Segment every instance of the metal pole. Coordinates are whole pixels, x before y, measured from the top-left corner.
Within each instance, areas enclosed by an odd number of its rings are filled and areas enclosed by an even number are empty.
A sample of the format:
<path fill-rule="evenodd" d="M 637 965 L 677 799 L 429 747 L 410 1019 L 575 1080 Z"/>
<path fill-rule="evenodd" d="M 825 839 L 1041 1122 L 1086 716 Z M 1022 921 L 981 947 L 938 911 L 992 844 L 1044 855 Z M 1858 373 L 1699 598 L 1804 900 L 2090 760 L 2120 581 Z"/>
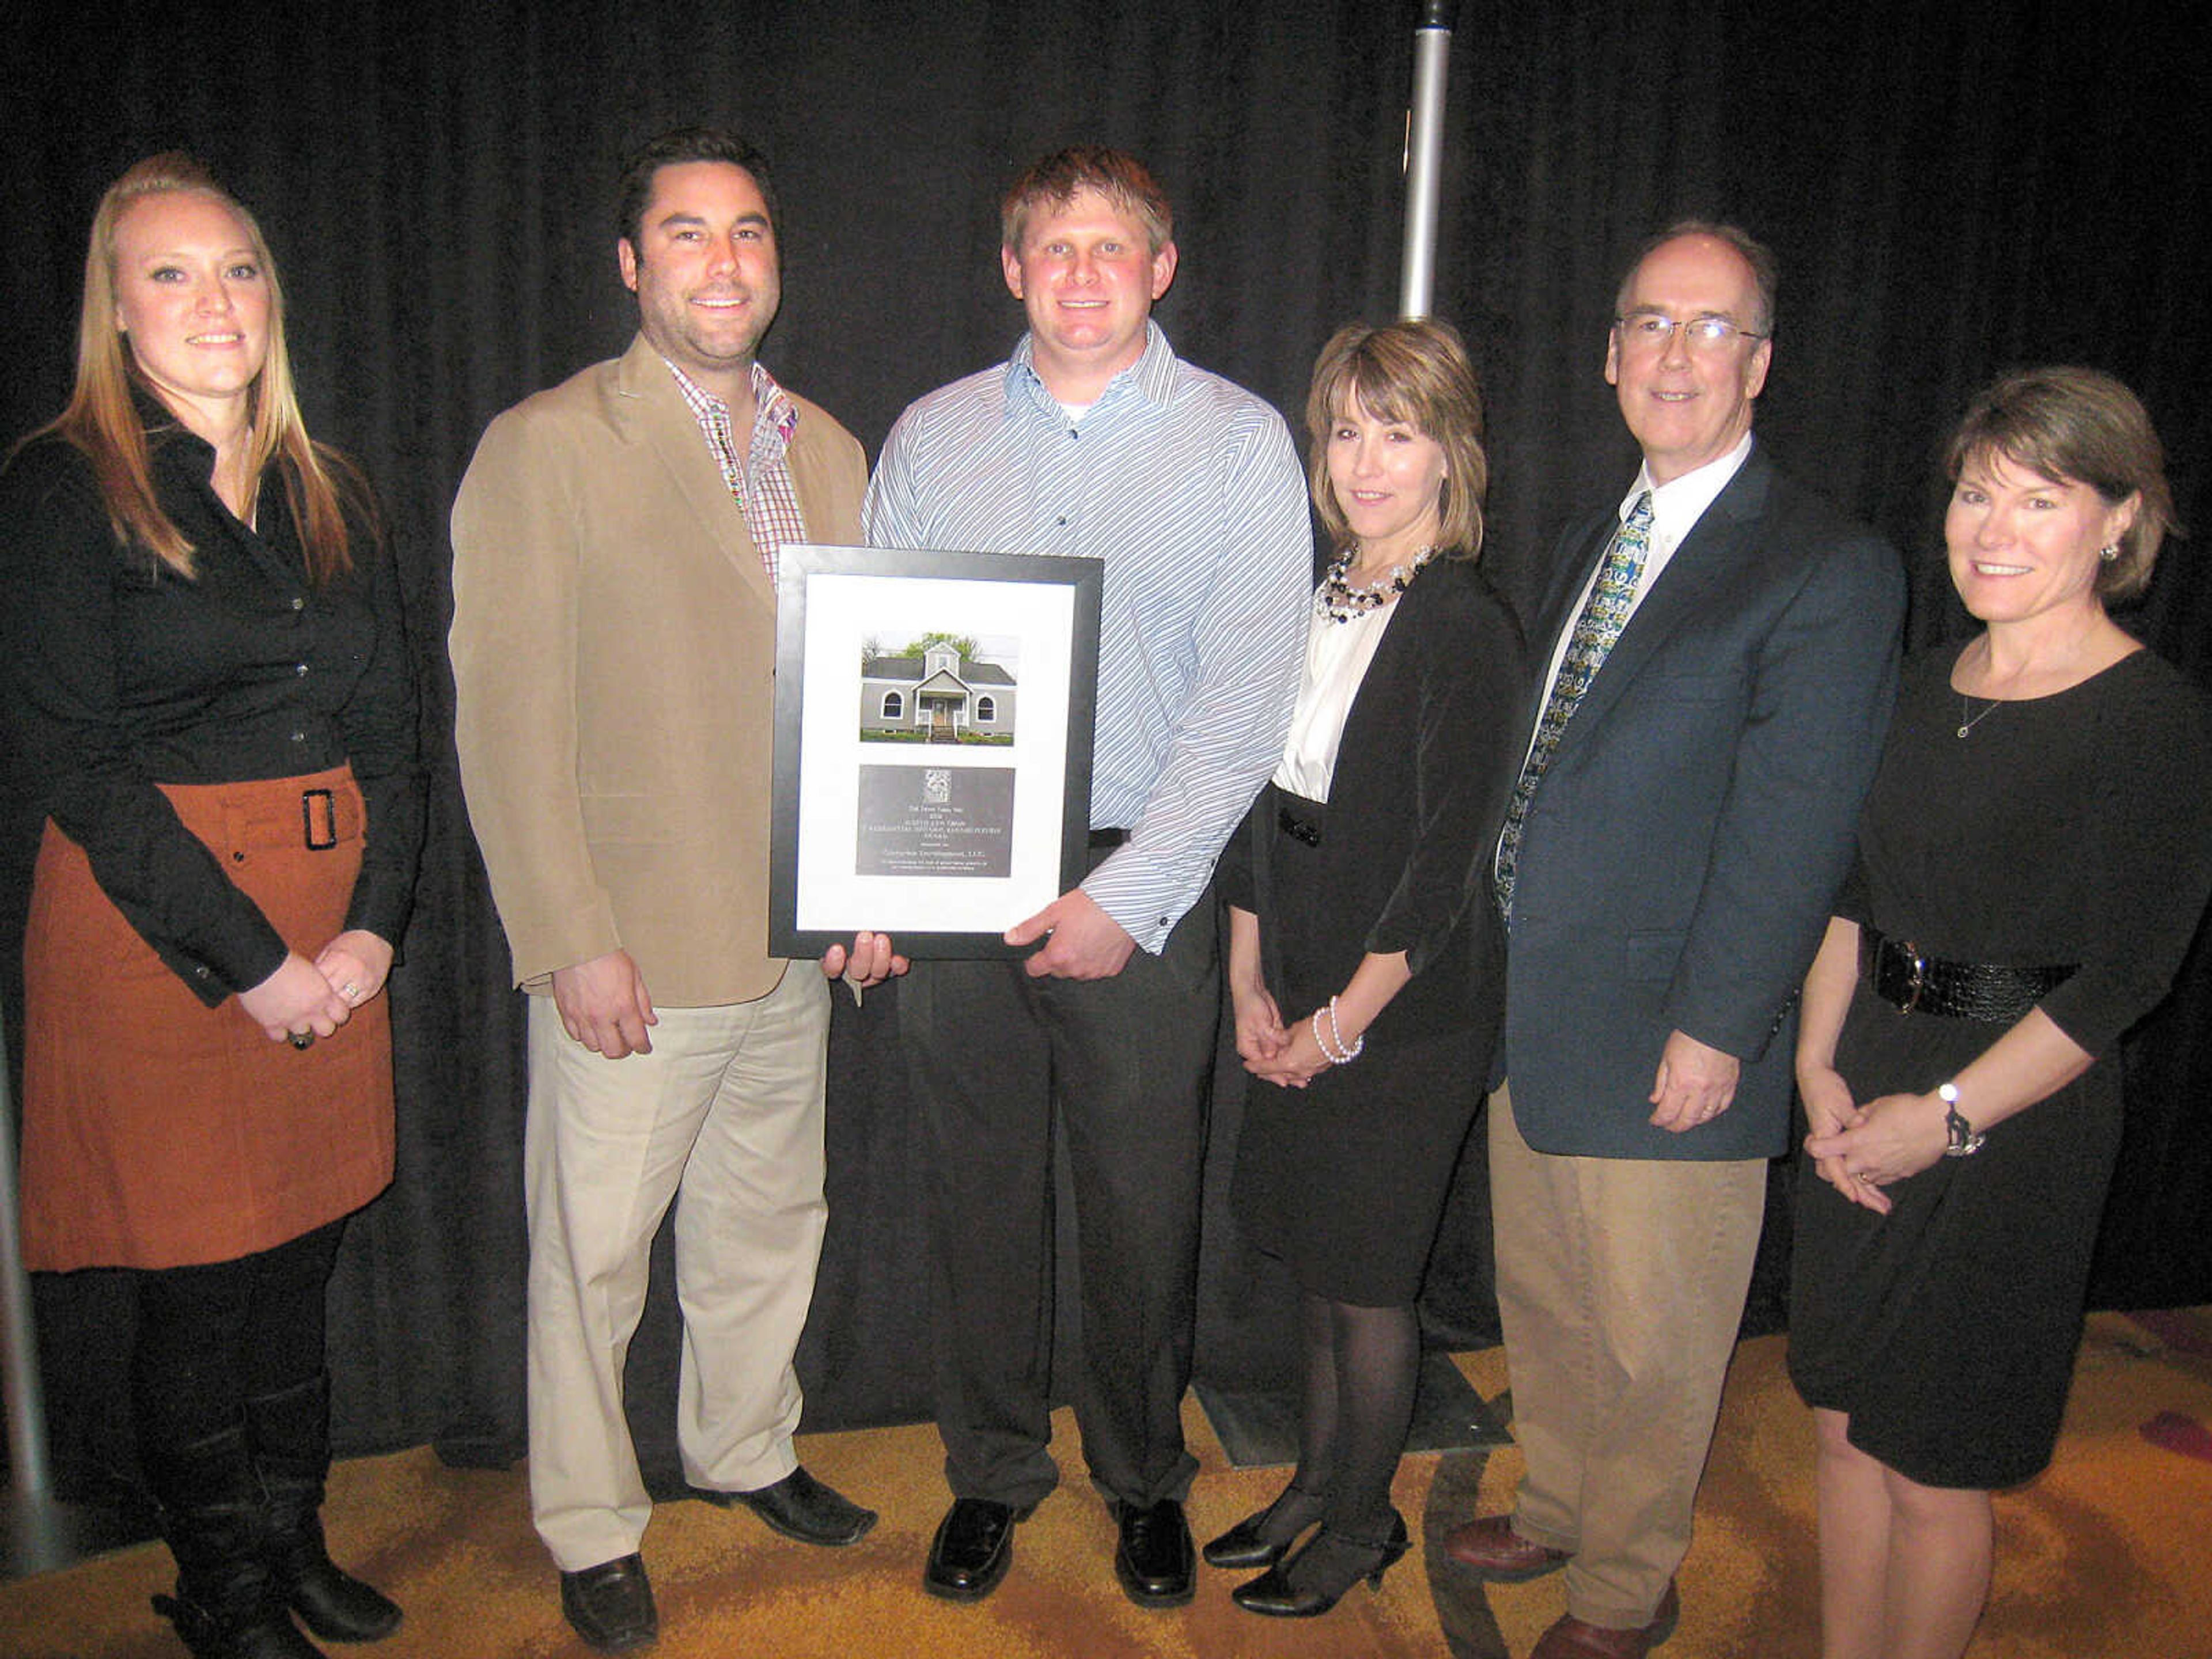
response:
<path fill-rule="evenodd" d="M 21 1259 L 17 1205 L 17 1127 L 5 1062 L 4 1021 L 0 1021 L 0 1391 L 5 1394 L 10 1477 L 0 1510 L 0 1583 L 64 1568 L 106 1551 L 143 1541 L 149 1534 L 146 1518 L 102 1504 L 67 1504 L 54 1497 L 29 1285 Z"/>
<path fill-rule="evenodd" d="M 50 1494 L 52 1481 L 29 1287 L 21 1261 L 16 1187 L 16 1124 L 6 1066 L 4 1018 L 0 1018 L 0 1350 L 8 1420 L 8 1438 L 13 1490 L 20 1498 L 43 1500 Z"/>
<path fill-rule="evenodd" d="M 1431 312 L 1439 190 L 1443 122 L 1446 100 L 1448 61 L 1455 9 L 1453 0 L 1423 0 L 1415 33 L 1413 94 L 1408 117 L 1406 165 L 1407 179 L 1401 314 L 1408 319 L 1427 317 Z"/>

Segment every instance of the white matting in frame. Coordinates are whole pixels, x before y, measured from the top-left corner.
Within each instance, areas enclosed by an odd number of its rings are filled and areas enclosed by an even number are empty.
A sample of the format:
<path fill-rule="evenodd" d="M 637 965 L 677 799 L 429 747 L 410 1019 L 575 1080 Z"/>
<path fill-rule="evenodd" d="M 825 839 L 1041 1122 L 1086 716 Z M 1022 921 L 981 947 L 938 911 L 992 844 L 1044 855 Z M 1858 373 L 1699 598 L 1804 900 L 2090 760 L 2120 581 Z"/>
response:
<path fill-rule="evenodd" d="M 1081 879 L 1087 837 L 1102 564 L 1091 558 L 793 544 L 780 557 L 775 739 L 769 943 L 772 954 L 810 957 L 863 929 L 888 933 L 908 956 L 985 957 L 1016 954 L 1000 936 Z"/>

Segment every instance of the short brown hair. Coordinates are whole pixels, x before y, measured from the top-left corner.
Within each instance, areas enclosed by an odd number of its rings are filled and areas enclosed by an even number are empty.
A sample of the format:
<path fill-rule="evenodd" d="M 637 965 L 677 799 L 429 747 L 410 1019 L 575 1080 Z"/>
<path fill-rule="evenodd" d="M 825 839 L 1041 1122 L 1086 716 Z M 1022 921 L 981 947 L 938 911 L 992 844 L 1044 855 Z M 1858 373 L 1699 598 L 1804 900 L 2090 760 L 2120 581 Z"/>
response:
<path fill-rule="evenodd" d="M 1124 151 L 1100 146 L 1079 145 L 1062 149 L 1037 161 L 1024 172 L 1009 188 L 1001 204 L 1002 244 L 1018 256 L 1030 216 L 1039 210 L 1063 210 L 1085 189 L 1096 191 L 1145 228 L 1151 253 L 1155 256 L 1173 240 L 1173 210 L 1165 192 L 1142 163 Z"/>
<path fill-rule="evenodd" d="M 1996 455 L 2053 480 L 2088 484 L 2112 507 L 2137 499 L 2135 520 L 2118 539 L 2115 558 L 2100 562 L 2094 583 L 2098 598 L 2108 601 L 2132 599 L 2148 586 L 2160 544 L 2167 534 L 2181 535 L 2164 468 L 2164 450 L 2141 403 L 2126 386 L 2101 370 L 2057 365 L 2010 374 L 1978 394 L 1949 441 L 1945 454 L 1946 474 L 1954 484 L 1967 465 Z"/>
<path fill-rule="evenodd" d="M 642 217 L 651 201 L 657 173 L 664 167 L 696 162 L 716 162 L 738 167 L 751 178 L 767 210 L 771 232 L 781 237 L 781 207 L 766 157 L 740 135 L 724 128 L 696 125 L 676 128 L 645 142 L 623 159 L 617 186 L 617 214 L 618 236 L 641 254 Z"/>
<path fill-rule="evenodd" d="M 1335 548 L 1348 548 L 1355 538 L 1328 480 L 1328 447 L 1334 421 L 1353 399 L 1373 418 L 1410 425 L 1440 445 L 1446 465 L 1439 501 L 1441 523 L 1438 545 L 1448 556 L 1474 557 L 1482 546 L 1488 461 L 1482 443 L 1483 416 L 1477 378 L 1458 332 L 1448 324 L 1431 319 L 1410 319 L 1376 327 L 1355 323 L 1340 329 L 1322 349 L 1316 366 L 1305 416 L 1310 438 L 1309 477 L 1312 500 Z"/>

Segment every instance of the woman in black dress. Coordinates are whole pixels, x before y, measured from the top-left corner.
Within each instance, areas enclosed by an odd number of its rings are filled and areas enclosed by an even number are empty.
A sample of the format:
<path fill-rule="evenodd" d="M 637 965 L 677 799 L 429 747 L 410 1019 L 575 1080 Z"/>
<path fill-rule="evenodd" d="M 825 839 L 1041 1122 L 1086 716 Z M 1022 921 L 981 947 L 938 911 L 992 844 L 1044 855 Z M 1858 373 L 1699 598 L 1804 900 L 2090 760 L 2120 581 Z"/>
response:
<path fill-rule="evenodd" d="M 383 988 L 409 910 L 422 815 L 413 680 L 393 576 L 365 486 L 348 463 L 306 435 L 292 387 L 276 271 L 254 221 L 186 156 L 141 161 L 105 193 L 91 228 L 73 397 L 58 419 L 18 446 L 0 477 L 0 575 L 10 595 L 2 633 L 14 751 L 46 812 L 28 916 L 21 1216 L 25 1260 L 34 1269 L 125 1269 L 137 1308 L 130 1383 L 140 1462 L 179 1568 L 176 1595 L 155 1601 L 201 1659 L 315 1659 L 292 1614 L 325 1638 L 365 1641 L 392 1631 L 400 1610 L 330 1562 L 318 1516 L 330 1452 L 323 1299 L 345 1217 L 389 1183 L 393 1156 L 391 1058 Z"/>
<path fill-rule="evenodd" d="M 1858 865 L 1807 981 L 1796 1069 L 1811 1127 L 1798 1197 L 1790 1368 L 1816 1420 L 1825 1659 L 1948 1659 L 1965 1650 L 1987 1596 L 1993 1547 L 1990 1490 L 2027 1480 L 2050 1461 L 2071 1371 L 2092 1247 L 2120 1138 L 2118 1038 L 2166 991 L 2212 888 L 2212 746 L 2201 696 L 2107 617 L 2105 603 L 2141 592 L 2172 514 L 2159 443 L 2138 401 L 2119 383 L 2091 370 L 2053 368 L 2013 376 L 1983 393 L 1951 441 L 1946 538 L 1952 581 L 1984 631 L 1909 663 L 1882 764 L 1862 817 Z"/>
<path fill-rule="evenodd" d="M 1205 1548 L 1212 1565 L 1269 1569 L 1234 1593 L 1241 1607 L 1283 1617 L 1325 1613 L 1359 1577 L 1379 1577 L 1408 1547 L 1389 1490 L 1410 1419 L 1421 1340 L 1414 1304 L 1461 1143 L 1477 1107 L 1498 1021 L 1500 937 L 1481 869 L 1505 807 L 1524 723 L 1523 641 L 1511 611 L 1476 564 L 1486 470 L 1476 380 L 1457 336 L 1443 324 L 1345 328 L 1322 352 L 1308 404 L 1311 494 L 1339 551 L 1315 599 L 1304 671 L 1285 758 L 1224 859 L 1224 889 L 1231 908 L 1230 976 L 1240 1053 L 1254 1078 L 1235 1167 L 1233 1205 L 1249 1238 L 1289 1265 L 1301 1288 L 1302 1432 L 1297 1471 L 1276 1501 Z M 1285 1560 L 1291 1544 L 1318 1523 L 1314 1538 Z"/>

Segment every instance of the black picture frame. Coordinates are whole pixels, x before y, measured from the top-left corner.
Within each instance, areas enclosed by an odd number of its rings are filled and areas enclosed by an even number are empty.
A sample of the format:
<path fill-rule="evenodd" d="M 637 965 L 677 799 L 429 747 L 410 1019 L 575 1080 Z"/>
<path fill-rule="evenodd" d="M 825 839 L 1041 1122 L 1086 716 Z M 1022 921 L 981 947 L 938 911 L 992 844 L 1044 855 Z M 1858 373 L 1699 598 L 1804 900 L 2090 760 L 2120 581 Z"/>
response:
<path fill-rule="evenodd" d="M 768 949 L 777 957 L 816 957 L 863 929 L 890 933 L 901 954 L 922 959 L 1019 956 L 1002 933 L 1080 882 L 1085 871 L 1103 565 L 1096 558 L 792 544 L 781 550 L 779 579 Z"/>

